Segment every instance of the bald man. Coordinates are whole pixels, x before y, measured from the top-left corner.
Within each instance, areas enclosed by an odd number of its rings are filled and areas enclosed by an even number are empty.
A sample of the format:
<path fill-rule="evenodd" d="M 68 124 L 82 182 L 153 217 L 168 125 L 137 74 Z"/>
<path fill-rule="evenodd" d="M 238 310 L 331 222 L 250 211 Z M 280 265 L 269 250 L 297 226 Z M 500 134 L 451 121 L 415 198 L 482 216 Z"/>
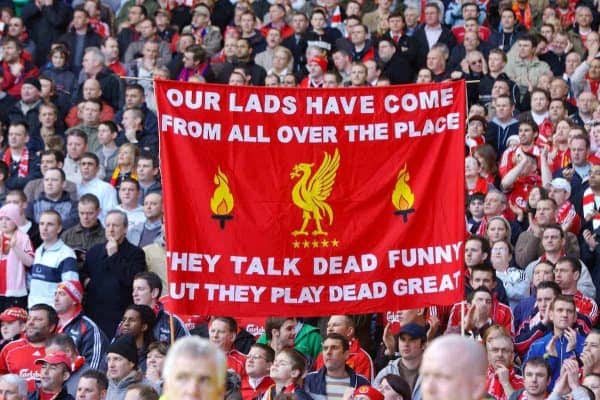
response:
<path fill-rule="evenodd" d="M 420 369 L 420 375 L 422 379 L 422 400 L 480 400 L 486 396 L 486 380 L 487 358 L 484 346 L 472 339 L 466 338 L 459 335 L 452 334 L 443 336 L 433 341 L 427 348 L 424 353 Z"/>

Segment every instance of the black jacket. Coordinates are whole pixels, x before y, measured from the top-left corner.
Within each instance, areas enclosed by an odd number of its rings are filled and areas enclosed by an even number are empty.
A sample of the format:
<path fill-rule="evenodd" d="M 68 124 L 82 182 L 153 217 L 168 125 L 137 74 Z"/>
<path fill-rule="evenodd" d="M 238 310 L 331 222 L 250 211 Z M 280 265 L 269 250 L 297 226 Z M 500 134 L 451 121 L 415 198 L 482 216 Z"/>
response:
<path fill-rule="evenodd" d="M 51 6 L 43 6 L 39 9 L 34 1 L 30 1 L 25 4 L 21 11 L 21 16 L 31 39 L 36 45 L 36 53 L 34 56 L 35 64 L 39 66 L 45 63 L 52 44 L 64 33 L 71 19 L 72 10 L 64 1 L 54 1 Z"/>
<path fill-rule="evenodd" d="M 70 51 L 70 56 L 69 63 L 74 73 L 78 73 L 81 67 L 82 59 L 75 60 L 75 49 L 77 38 L 77 34 L 72 27 L 70 31 L 61 36 L 59 40 L 67 45 Z M 96 47 L 100 48 L 102 44 L 102 37 L 95 32 L 90 26 L 87 31 L 84 38 L 84 44 L 83 49 L 90 47 Z"/>
<path fill-rule="evenodd" d="M 124 239 L 115 254 L 108 256 L 105 246 L 106 242 L 94 246 L 87 252 L 81 275 L 83 276 L 84 282 L 89 278 L 89 282 L 86 287 L 87 296 L 84 302 L 85 313 L 92 319 L 109 338 L 113 336 L 127 306 L 132 303 L 132 293 L 133 277 L 138 273 L 146 270 L 146 264 L 144 252 Z"/>
<path fill-rule="evenodd" d="M 427 54 L 430 49 L 425 31 L 424 26 L 418 28 L 413 36 L 416 42 L 417 46 L 417 63 L 418 67 L 422 67 L 426 64 L 426 60 Z M 456 40 L 454 36 L 451 31 L 447 28 L 442 26 L 442 32 L 436 44 L 442 43 L 447 45 L 449 49 L 453 49 L 456 45 Z"/>
<path fill-rule="evenodd" d="M 98 80 L 100 84 L 102 92 L 101 99 L 105 101 L 116 110 L 120 108 L 123 102 L 122 85 L 122 81 L 108 68 L 104 67 L 96 76 L 96 80 Z M 80 103 L 83 99 L 83 82 L 78 86 L 74 103 Z"/>
<path fill-rule="evenodd" d="M 397 49 L 396 52 L 392 57 L 387 63 L 383 64 L 381 70 L 383 75 L 387 76 L 390 80 L 391 84 L 396 84 L 413 83 L 414 71 L 406 58 L 401 55 Z"/>

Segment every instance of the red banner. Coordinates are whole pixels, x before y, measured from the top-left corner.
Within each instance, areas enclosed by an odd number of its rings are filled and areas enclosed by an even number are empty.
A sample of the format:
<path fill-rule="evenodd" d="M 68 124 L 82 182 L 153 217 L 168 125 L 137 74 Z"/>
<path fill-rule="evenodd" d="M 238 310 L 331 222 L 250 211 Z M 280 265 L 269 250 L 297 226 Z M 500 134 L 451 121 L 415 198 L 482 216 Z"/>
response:
<path fill-rule="evenodd" d="M 165 210 L 169 291 L 176 312 L 188 314 L 246 316 L 355 314 L 453 303 L 463 298 L 462 246 L 465 235 L 464 204 L 464 158 L 465 82 L 385 87 L 327 89 L 299 89 L 205 85 L 156 80 Z"/>

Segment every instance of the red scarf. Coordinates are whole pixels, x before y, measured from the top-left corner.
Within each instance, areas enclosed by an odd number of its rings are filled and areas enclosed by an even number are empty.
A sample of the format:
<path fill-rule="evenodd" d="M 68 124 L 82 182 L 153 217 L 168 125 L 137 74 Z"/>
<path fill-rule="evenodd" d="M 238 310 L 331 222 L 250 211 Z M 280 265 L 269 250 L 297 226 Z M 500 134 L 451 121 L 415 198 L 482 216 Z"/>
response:
<path fill-rule="evenodd" d="M 500 381 L 496 375 L 494 370 L 492 367 L 488 367 L 487 376 L 487 393 L 488 393 L 498 400 L 505 400 L 508 398 L 505 393 Z M 516 390 L 523 388 L 524 385 L 523 378 L 516 374 L 514 368 L 510 368 L 509 373 L 509 381 L 511 386 Z"/>
<path fill-rule="evenodd" d="M 24 178 L 28 176 L 29 164 L 29 153 L 26 147 L 21 151 L 21 157 L 19 162 L 18 171 L 18 178 Z M 5 152 L 3 156 L 3 160 L 9 167 L 12 163 L 12 151 L 9 147 Z"/>
<path fill-rule="evenodd" d="M 524 10 L 521 10 L 518 3 L 515 1 L 513 4 L 512 9 L 517 17 L 518 22 L 528 30 L 532 28 L 533 21 L 532 17 L 531 8 L 529 4 L 527 3 Z"/>

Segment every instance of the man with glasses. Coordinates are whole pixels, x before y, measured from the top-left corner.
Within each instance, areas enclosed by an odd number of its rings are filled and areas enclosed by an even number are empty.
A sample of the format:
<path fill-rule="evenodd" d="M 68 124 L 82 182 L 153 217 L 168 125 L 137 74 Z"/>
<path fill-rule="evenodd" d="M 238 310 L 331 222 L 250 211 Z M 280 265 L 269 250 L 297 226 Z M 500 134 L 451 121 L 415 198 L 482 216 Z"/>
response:
<path fill-rule="evenodd" d="M 242 378 L 240 390 L 243 400 L 250 400 L 258 398 L 262 398 L 263 395 L 274 382 L 269 375 L 275 356 L 275 351 L 268 345 L 256 343 L 252 345 L 246 359 L 245 365 L 246 375 Z"/>

